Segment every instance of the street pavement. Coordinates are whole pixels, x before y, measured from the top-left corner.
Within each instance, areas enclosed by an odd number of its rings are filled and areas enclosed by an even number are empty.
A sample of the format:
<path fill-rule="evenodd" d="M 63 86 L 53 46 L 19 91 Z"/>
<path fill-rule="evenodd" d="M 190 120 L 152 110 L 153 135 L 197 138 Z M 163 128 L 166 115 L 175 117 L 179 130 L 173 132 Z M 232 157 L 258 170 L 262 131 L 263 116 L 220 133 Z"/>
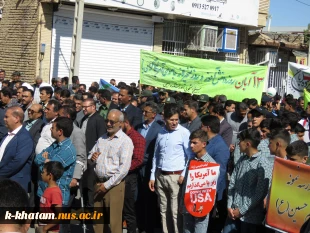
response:
<path fill-rule="evenodd" d="M 74 233 L 84 233 L 82 226 L 83 225 L 71 225 L 71 232 Z M 87 225 L 89 226 L 86 226 L 86 233 L 94 233 L 93 229 L 91 225 Z M 35 229 L 34 228 L 30 228 L 28 231 L 28 233 L 35 233 Z M 127 233 L 127 230 L 125 229 L 123 229 L 123 233 Z"/>

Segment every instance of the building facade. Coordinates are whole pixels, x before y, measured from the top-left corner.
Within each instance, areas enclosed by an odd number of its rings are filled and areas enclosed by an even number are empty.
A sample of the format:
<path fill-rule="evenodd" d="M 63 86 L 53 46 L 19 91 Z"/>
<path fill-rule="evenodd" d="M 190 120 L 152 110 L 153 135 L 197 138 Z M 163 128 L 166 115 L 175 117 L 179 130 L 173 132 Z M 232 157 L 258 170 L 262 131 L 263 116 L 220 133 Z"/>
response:
<path fill-rule="evenodd" d="M 156 0 L 152 1 L 140 0 L 105 0 L 104 2 L 95 0 L 86 0 L 84 14 L 79 77 L 81 82 L 89 86 L 91 82 L 98 81 L 102 78 L 109 81 L 111 78 L 128 83 L 135 82 L 139 79 L 140 62 L 140 49 L 182 56 L 188 56 L 232 62 L 248 63 L 248 29 L 260 29 L 266 25 L 269 7 L 269 0 L 239 0 L 234 2 L 230 0 L 212 1 Z M 31 0 L 14 0 L 6 3 L 3 9 L 3 15 L 0 25 L 1 30 L 0 39 L 0 68 L 5 69 L 8 78 L 13 71 L 21 71 L 25 81 L 32 82 L 36 76 L 41 76 L 45 82 L 50 82 L 51 78 L 69 76 L 74 16 L 74 1 L 67 1 L 55 2 L 48 0 L 35 1 Z"/>

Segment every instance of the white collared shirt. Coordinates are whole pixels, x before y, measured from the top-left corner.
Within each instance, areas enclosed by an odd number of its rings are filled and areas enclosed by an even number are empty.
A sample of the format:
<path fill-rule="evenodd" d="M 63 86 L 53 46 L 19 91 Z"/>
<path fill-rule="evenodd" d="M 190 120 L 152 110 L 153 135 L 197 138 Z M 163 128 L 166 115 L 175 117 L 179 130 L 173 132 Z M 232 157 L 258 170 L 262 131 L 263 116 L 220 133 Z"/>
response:
<path fill-rule="evenodd" d="M 225 118 L 223 117 L 220 121 L 221 124 Z"/>
<path fill-rule="evenodd" d="M 0 148 L 0 163 L 2 159 L 6 148 L 9 143 L 20 130 L 22 127 L 22 125 L 20 126 L 11 132 L 8 132 L 8 134 L 6 138 L 4 140 Z"/>
<path fill-rule="evenodd" d="M 53 120 L 46 124 L 43 128 L 41 132 L 41 135 L 39 139 L 36 147 L 35 152 L 37 154 L 41 153 L 41 152 L 52 144 L 55 140 L 52 136 L 51 134 L 51 130 L 52 124 L 56 118 L 53 119 Z"/>

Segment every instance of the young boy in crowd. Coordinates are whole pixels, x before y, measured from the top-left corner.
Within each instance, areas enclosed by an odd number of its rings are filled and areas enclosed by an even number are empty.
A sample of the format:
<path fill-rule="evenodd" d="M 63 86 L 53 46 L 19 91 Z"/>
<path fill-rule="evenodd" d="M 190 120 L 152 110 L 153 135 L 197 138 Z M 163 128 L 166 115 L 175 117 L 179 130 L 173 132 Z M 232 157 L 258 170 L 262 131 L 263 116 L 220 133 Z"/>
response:
<path fill-rule="evenodd" d="M 306 164 L 306 163 L 308 159 L 308 147 L 306 143 L 303 141 L 299 140 L 290 144 L 286 149 L 287 155 L 287 159 L 293 161 L 304 164 Z"/>
<path fill-rule="evenodd" d="M 56 217 L 58 213 L 62 206 L 62 195 L 61 191 L 56 182 L 59 178 L 63 175 L 64 169 L 61 163 L 57 161 L 51 161 L 44 164 L 43 169 L 41 176 L 43 182 L 47 183 L 48 187 L 45 190 L 40 200 L 40 212 L 54 213 Z M 59 225 L 55 223 L 48 223 L 48 222 L 44 224 L 40 223 L 36 229 L 36 233 L 55 232 L 59 232 Z"/>
<path fill-rule="evenodd" d="M 181 210 L 183 214 L 183 223 L 184 233 L 190 233 L 207 232 L 208 225 L 209 221 L 209 213 L 207 216 L 200 218 L 195 217 L 191 215 L 187 212 L 185 207 L 184 204 L 184 199 L 186 182 L 188 173 L 188 168 L 187 166 L 186 171 L 185 180 L 184 178 L 185 183 L 183 186 L 181 201 Z M 208 138 L 207 133 L 200 129 L 199 129 L 195 131 L 190 135 L 190 146 L 195 155 L 194 159 L 198 161 L 205 162 L 209 162 L 216 163 L 214 159 L 207 153 L 206 148 L 208 140 Z"/>
<path fill-rule="evenodd" d="M 257 129 L 249 129 L 241 132 L 239 135 L 240 141 L 239 145 L 240 147 L 240 151 L 246 154 L 240 158 L 232 174 L 228 190 L 228 217 L 223 233 L 237 232 L 246 233 L 246 232 L 257 233 L 261 233 L 263 228 L 262 223 L 265 215 L 264 212 L 264 198 L 266 197 L 271 179 L 272 173 L 272 168 L 268 160 L 257 148 L 260 142 L 261 135 Z"/>

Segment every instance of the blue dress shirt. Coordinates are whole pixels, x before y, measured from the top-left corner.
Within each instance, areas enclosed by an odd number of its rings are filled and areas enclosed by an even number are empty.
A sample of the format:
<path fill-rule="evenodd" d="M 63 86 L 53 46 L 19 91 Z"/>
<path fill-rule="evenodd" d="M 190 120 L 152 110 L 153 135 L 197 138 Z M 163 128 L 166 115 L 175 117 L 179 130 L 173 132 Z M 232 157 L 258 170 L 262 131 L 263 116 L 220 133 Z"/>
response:
<path fill-rule="evenodd" d="M 221 200 L 223 195 L 223 193 L 226 187 L 226 174 L 227 166 L 230 155 L 229 149 L 227 145 L 223 139 L 220 135 L 216 135 L 208 141 L 208 144 L 206 148 L 207 152 L 220 166 L 220 174 L 218 179 L 217 188 L 217 200 Z"/>
<path fill-rule="evenodd" d="M 191 152 L 189 137 L 190 133 L 187 129 L 180 125 L 178 125 L 176 129 L 172 131 L 169 131 L 165 128 L 162 129 L 158 135 L 156 142 L 150 179 L 155 181 L 155 175 L 156 167 L 164 171 L 178 171 L 183 170 L 182 176 L 186 175 L 185 174 L 185 168 L 188 161 L 194 156 L 192 150 Z"/>
<path fill-rule="evenodd" d="M 145 139 L 146 137 L 146 136 L 151 126 L 154 122 L 156 120 L 153 120 L 150 124 L 146 125 L 147 124 L 143 123 L 143 128 L 142 128 L 140 133 Z"/>

